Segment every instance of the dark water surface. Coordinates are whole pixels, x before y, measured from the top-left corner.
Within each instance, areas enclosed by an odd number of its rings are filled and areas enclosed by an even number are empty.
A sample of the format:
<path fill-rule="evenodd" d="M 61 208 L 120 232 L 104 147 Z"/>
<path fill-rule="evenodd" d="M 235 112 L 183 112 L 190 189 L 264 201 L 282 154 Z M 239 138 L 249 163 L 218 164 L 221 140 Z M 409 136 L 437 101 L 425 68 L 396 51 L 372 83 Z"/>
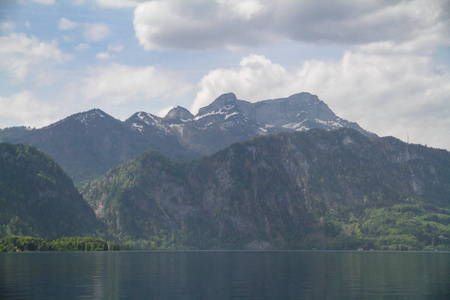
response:
<path fill-rule="evenodd" d="M 223 251 L 131 252 L 92 252 L 88 253 L 72 252 L 46 253 L 0 253 L 0 299 L 6 299 L 450 299 L 450 253 L 396 252 L 345 252 L 267 251 L 259 252 Z"/>

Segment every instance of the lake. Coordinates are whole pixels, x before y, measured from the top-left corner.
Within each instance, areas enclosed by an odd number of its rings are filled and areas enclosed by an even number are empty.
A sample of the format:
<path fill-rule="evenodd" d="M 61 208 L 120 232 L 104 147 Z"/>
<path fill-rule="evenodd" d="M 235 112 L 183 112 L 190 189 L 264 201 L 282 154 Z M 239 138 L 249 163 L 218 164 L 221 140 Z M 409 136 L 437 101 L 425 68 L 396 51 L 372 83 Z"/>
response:
<path fill-rule="evenodd" d="M 450 299 L 450 253 L 404 252 L 348 252 L 326 251 L 144 251 L 129 251 L 125 252 L 78 252 L 0 253 L 0 299 L 6 299 Z"/>

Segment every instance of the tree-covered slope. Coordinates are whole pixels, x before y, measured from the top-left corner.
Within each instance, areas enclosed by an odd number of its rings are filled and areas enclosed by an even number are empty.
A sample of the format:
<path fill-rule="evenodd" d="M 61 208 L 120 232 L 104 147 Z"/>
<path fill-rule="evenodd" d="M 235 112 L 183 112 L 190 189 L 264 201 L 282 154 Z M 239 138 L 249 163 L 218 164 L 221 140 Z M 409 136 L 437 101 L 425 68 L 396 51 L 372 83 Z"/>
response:
<path fill-rule="evenodd" d="M 95 215 L 74 186 L 72 181 L 64 172 L 49 156 L 29 145 L 0 143 L 0 236 L 13 235 L 26 235 L 44 238 L 55 238 L 68 236 L 93 235 L 101 226 Z"/>
<path fill-rule="evenodd" d="M 107 173 L 86 187 L 82 193 L 98 216 L 106 222 L 110 233 L 124 241 L 143 239 L 148 247 L 249 248 L 271 247 L 278 248 L 351 248 L 363 246 L 380 249 L 399 247 L 418 249 L 436 246 L 447 248 L 450 243 L 450 152 L 403 143 L 393 138 L 367 137 L 351 129 L 345 128 L 331 132 L 316 129 L 299 133 L 285 133 L 253 139 L 247 142 L 235 144 L 211 156 L 184 163 L 176 163 L 156 152 L 149 151 Z"/>

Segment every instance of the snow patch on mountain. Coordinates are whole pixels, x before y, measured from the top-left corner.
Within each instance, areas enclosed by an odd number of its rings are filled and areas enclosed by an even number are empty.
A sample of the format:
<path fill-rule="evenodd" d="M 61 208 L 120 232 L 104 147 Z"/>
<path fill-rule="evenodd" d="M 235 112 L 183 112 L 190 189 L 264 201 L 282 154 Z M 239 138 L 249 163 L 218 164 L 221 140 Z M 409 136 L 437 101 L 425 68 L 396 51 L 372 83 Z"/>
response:
<path fill-rule="evenodd" d="M 182 136 L 183 136 L 184 130 L 185 125 L 183 124 L 171 124 L 170 127 L 180 134 Z"/>
<path fill-rule="evenodd" d="M 170 127 L 163 122 L 160 118 L 148 113 L 143 112 L 139 112 L 137 115 L 138 119 L 140 119 L 145 125 L 156 128 L 163 132 L 165 135 L 170 134 Z M 145 128 L 142 126 L 139 131 L 142 132 Z M 134 126 L 135 123 L 132 125 L 137 128 L 138 127 Z"/>
<path fill-rule="evenodd" d="M 231 117 L 235 115 L 241 114 L 237 112 L 232 112 L 234 113 L 228 114 L 225 116 L 225 120 L 226 120 Z"/>
<path fill-rule="evenodd" d="M 132 123 L 132 127 L 140 132 L 144 131 L 143 130 L 143 127 L 145 126 L 136 123 Z"/>
<path fill-rule="evenodd" d="M 337 129 L 343 127 L 343 125 L 338 122 L 334 121 L 326 121 L 316 118 L 315 117 L 315 122 L 316 122 L 320 124 L 324 125 L 328 127 L 332 127 L 332 129 Z"/>
<path fill-rule="evenodd" d="M 192 120 L 197 121 L 204 118 L 209 116 L 220 115 L 225 115 L 225 120 L 232 116 L 240 113 L 235 111 L 231 113 L 229 113 L 229 111 L 234 109 L 235 107 L 235 105 L 227 105 L 223 107 L 221 107 L 218 111 L 214 111 L 206 113 L 201 115 L 198 115 Z"/>
<path fill-rule="evenodd" d="M 96 117 L 105 118 L 105 115 L 101 110 L 96 109 L 83 113 L 78 114 L 74 119 L 82 123 L 86 126 L 87 126 L 89 121 L 98 118 Z"/>

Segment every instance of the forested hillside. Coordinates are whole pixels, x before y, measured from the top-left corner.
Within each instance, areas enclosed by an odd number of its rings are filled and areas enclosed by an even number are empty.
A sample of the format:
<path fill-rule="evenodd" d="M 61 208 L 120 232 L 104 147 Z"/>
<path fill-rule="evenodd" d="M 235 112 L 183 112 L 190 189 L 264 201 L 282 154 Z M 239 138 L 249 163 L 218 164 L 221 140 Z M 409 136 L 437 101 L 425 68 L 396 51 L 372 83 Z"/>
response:
<path fill-rule="evenodd" d="M 285 133 L 253 139 L 244 143 L 235 144 L 213 155 L 185 163 L 174 162 L 154 151 L 149 151 L 113 169 L 84 188 L 83 194 L 100 219 L 106 223 L 109 233 L 121 241 L 140 241 L 141 245 L 152 248 L 174 248 L 187 247 L 207 249 L 231 248 L 328 249 L 354 249 L 360 247 L 379 249 L 448 249 L 450 242 L 450 152 L 407 144 L 393 138 L 367 137 L 351 129 L 344 128 L 333 132 L 314 129 L 299 133 Z"/>
<path fill-rule="evenodd" d="M 65 173 L 49 156 L 29 145 L 0 143 L 0 237 L 8 235 L 25 235 L 44 238 L 56 238 L 68 236 L 79 236 L 92 235 L 102 228 L 101 222 L 98 221 L 95 215 L 74 186 L 72 181 Z"/>

